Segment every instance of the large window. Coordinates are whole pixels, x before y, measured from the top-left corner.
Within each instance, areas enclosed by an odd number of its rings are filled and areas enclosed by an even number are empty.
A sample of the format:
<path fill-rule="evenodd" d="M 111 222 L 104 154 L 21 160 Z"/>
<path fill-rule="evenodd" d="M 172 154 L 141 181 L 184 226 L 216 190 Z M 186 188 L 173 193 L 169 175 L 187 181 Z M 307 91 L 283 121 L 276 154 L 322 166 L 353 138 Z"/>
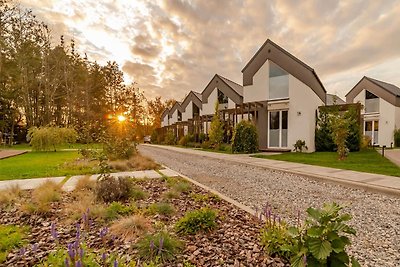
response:
<path fill-rule="evenodd" d="M 379 112 L 379 99 L 376 95 L 372 93 L 367 90 L 366 91 L 365 108 L 365 112 L 368 113 Z"/>
<path fill-rule="evenodd" d="M 288 113 L 287 109 L 282 111 L 273 111 L 269 112 L 269 147 L 286 148 L 288 145 Z"/>
<path fill-rule="evenodd" d="M 284 70 L 274 63 L 270 61 L 269 70 L 269 99 L 275 99 L 288 98 L 289 96 L 289 74 Z"/>
<path fill-rule="evenodd" d="M 217 88 L 218 94 L 218 103 L 221 104 L 227 104 L 228 102 L 228 97 L 226 95 L 225 96 L 223 92 L 218 89 Z"/>
<path fill-rule="evenodd" d="M 178 121 L 182 121 L 182 114 L 178 109 L 177 115 L 177 119 Z"/>
<path fill-rule="evenodd" d="M 195 104 L 192 102 L 192 118 L 194 118 L 198 117 L 200 112 L 199 111 L 199 107 Z"/>
<path fill-rule="evenodd" d="M 379 121 L 377 120 L 373 121 L 365 121 L 364 124 L 364 135 L 368 136 L 372 139 L 371 140 L 372 145 L 378 144 L 379 140 L 378 138 L 379 136 Z"/>

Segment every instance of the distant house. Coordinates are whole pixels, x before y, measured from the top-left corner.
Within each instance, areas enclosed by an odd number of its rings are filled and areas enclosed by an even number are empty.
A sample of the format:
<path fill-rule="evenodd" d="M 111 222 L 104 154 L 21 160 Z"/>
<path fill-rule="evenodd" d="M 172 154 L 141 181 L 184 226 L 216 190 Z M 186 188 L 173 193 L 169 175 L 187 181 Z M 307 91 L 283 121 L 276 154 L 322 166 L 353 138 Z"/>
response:
<path fill-rule="evenodd" d="M 310 152 L 315 150 L 314 137 L 316 118 L 316 112 L 319 106 L 325 105 L 327 95 L 324 87 L 314 70 L 303 62 L 270 40 L 268 39 L 261 47 L 242 70 L 243 76 L 243 100 L 248 109 L 254 112 L 259 135 L 259 145 L 260 149 L 292 150 L 294 143 L 298 140 L 304 140 Z"/>
<path fill-rule="evenodd" d="M 331 105 L 343 105 L 347 103 L 339 97 L 339 96 L 331 94 L 327 94 L 326 97 L 326 105 L 330 106 Z"/>
<path fill-rule="evenodd" d="M 198 126 L 199 125 L 194 125 L 193 121 L 198 121 L 201 115 L 202 105 L 202 95 L 199 93 L 192 91 L 190 91 L 190 92 L 185 98 L 181 105 L 182 113 L 182 121 L 184 122 L 188 122 L 183 125 L 184 133 L 186 136 L 189 132 L 193 132 L 193 134 L 199 133 Z M 196 126 L 196 130 L 191 128 L 194 127 Z"/>
<path fill-rule="evenodd" d="M 381 146 L 385 145 L 389 147 L 394 141 L 394 130 L 400 127 L 400 88 L 395 85 L 364 76 L 346 95 L 346 99 L 347 103 L 361 103 L 364 107 L 361 113 L 363 124 L 363 134 L 370 137 L 373 144 Z"/>
<path fill-rule="evenodd" d="M 161 127 L 164 127 L 169 126 L 169 110 L 167 107 L 166 111 L 165 109 L 161 116 Z"/>

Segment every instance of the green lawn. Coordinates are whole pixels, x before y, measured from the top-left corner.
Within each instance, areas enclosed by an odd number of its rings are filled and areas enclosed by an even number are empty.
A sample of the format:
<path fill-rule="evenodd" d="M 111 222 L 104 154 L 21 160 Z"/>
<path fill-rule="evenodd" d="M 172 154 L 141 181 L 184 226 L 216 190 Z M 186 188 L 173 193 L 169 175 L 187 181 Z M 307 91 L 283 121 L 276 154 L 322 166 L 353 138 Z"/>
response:
<path fill-rule="evenodd" d="M 79 149 L 83 148 L 94 149 L 102 149 L 102 145 L 101 143 L 85 144 L 75 143 L 77 144 L 65 144 L 58 146 L 57 147 L 57 151 L 65 149 Z M 27 143 L 22 143 L 24 144 L 19 144 L 11 146 L 6 146 L 2 145 L 0 146 L 0 150 L 5 150 L 9 149 L 16 150 L 30 150 L 33 148 Z"/>
<path fill-rule="evenodd" d="M 59 151 L 57 152 L 30 152 L 21 155 L 0 160 L 0 180 L 22 179 L 29 178 L 47 177 L 60 176 L 73 175 L 94 173 L 93 168 L 88 166 L 81 166 L 72 164 L 68 164 L 77 159 L 79 155 L 77 151 Z"/>
<path fill-rule="evenodd" d="M 364 150 L 366 151 L 355 152 L 351 152 L 346 160 L 339 162 L 337 154 L 338 153 L 332 152 L 297 153 L 288 153 L 266 156 L 268 155 L 254 155 L 254 157 L 285 161 L 328 167 L 364 172 L 388 175 L 400 177 L 400 168 L 374 150 Z"/>

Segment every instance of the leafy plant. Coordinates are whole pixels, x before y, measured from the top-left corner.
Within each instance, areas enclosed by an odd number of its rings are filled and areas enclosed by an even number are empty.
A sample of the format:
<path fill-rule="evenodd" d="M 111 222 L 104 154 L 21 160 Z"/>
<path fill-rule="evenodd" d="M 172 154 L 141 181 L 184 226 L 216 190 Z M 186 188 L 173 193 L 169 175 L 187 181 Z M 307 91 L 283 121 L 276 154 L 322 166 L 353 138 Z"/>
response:
<path fill-rule="evenodd" d="M 303 152 L 303 149 L 308 150 L 308 146 L 307 148 L 306 143 L 304 140 L 297 140 L 295 144 L 294 145 L 294 151 L 297 152 Z"/>
<path fill-rule="evenodd" d="M 339 156 L 339 160 L 344 160 L 347 156 L 349 152 L 349 150 L 346 144 L 346 140 L 349 135 L 349 121 L 347 120 L 346 119 L 344 115 L 338 113 L 332 116 L 332 138 L 337 148 L 337 152 Z"/>
<path fill-rule="evenodd" d="M 215 111 L 210 125 L 209 138 L 211 144 L 216 145 L 223 143 L 224 135 L 224 125 L 220 117 L 219 106 L 218 102 L 216 102 L 215 107 Z"/>
<path fill-rule="evenodd" d="M 217 219 L 217 211 L 209 208 L 201 208 L 201 209 L 190 211 L 185 214 L 181 219 L 179 219 L 175 226 L 175 228 L 178 233 L 189 234 L 195 234 L 201 231 L 206 232 L 211 231 L 217 227 L 216 217 Z"/>
<path fill-rule="evenodd" d="M 235 153 L 254 153 L 258 151 L 258 134 L 256 126 L 252 122 L 241 120 L 235 127 L 232 140 L 232 151 Z"/>
<path fill-rule="evenodd" d="M 95 193 L 97 199 L 107 203 L 122 200 L 126 200 L 130 198 L 132 191 L 132 181 L 127 177 L 121 177 L 115 178 L 108 174 L 104 174 L 106 175 L 101 175 L 97 181 Z"/>
<path fill-rule="evenodd" d="M 150 214 L 159 214 L 164 216 L 168 216 L 172 215 L 175 211 L 175 209 L 171 204 L 167 203 L 153 203 L 147 208 L 147 212 Z"/>
<path fill-rule="evenodd" d="M 400 147 L 400 127 L 399 129 L 395 129 L 394 132 L 394 146 L 396 147 Z"/>
<path fill-rule="evenodd" d="M 145 199 L 148 195 L 148 193 L 147 193 L 138 187 L 134 186 L 131 191 L 131 196 L 134 200 L 138 200 Z"/>
<path fill-rule="evenodd" d="M 132 204 L 129 206 L 122 205 L 121 203 L 117 202 L 113 202 L 107 206 L 105 213 L 105 219 L 109 221 L 113 220 L 121 216 L 132 214 L 137 209 L 135 205 Z"/>
<path fill-rule="evenodd" d="M 316 151 L 333 151 L 335 147 L 331 133 L 331 124 L 330 122 L 328 110 L 322 109 L 320 109 L 319 112 L 317 119 L 317 125 L 315 131 L 315 141 Z"/>
<path fill-rule="evenodd" d="M 194 135 L 190 134 L 188 134 L 184 136 L 179 140 L 178 144 L 182 146 L 188 146 L 189 143 L 194 142 Z"/>
<path fill-rule="evenodd" d="M 168 129 L 165 136 L 165 144 L 170 145 L 175 145 L 176 143 L 176 137 L 174 131 L 172 129 Z"/>
<path fill-rule="evenodd" d="M 71 143 L 75 143 L 77 139 L 77 134 L 75 130 L 71 128 L 49 127 L 31 127 L 28 132 L 28 139 L 30 140 L 30 144 L 33 150 L 40 151 L 52 151 L 50 150 L 56 151 L 57 146 L 64 144 Z"/>
<path fill-rule="evenodd" d="M 207 135 L 206 134 L 202 132 L 202 133 L 199 134 L 198 138 L 200 143 L 202 143 L 206 141 L 207 139 Z"/>
<path fill-rule="evenodd" d="M 190 194 L 190 197 L 196 202 L 204 202 L 208 201 L 210 197 L 209 196 L 208 194 L 201 194 L 194 193 Z"/>
<path fill-rule="evenodd" d="M 12 225 L 0 225 L 0 263 L 4 262 L 10 250 L 23 246 L 26 243 L 24 239 L 27 231 L 27 228 L 23 227 L 20 227 Z"/>
<path fill-rule="evenodd" d="M 179 193 L 185 193 L 191 191 L 192 189 L 191 185 L 187 182 L 186 181 L 183 181 L 179 182 L 173 185 L 172 189 Z"/>
<path fill-rule="evenodd" d="M 167 262 L 174 259 L 175 255 L 180 252 L 183 246 L 181 241 L 172 236 L 167 232 L 163 231 L 152 235 L 148 235 L 138 242 L 137 247 L 140 258 L 149 261 L 154 261 L 158 259 L 162 262 Z"/>

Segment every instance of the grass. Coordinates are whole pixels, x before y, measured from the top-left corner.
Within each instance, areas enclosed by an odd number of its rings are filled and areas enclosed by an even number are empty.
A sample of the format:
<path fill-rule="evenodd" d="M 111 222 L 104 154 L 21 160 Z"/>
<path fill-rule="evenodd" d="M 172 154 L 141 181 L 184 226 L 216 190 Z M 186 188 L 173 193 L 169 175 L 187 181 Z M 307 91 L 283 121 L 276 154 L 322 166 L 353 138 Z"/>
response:
<path fill-rule="evenodd" d="M 27 230 L 26 228 L 12 225 L 0 225 L 0 263 L 4 262 L 5 261 L 8 254 L 12 249 L 20 247 L 25 244 L 24 238 L 26 234 Z"/>
<path fill-rule="evenodd" d="M 72 164 L 68 164 L 76 160 L 79 156 L 78 151 L 59 151 L 57 152 L 31 152 L 17 156 L 0 160 L 0 180 L 24 179 L 28 178 L 49 177 L 62 176 L 84 174 L 91 174 L 96 172 L 92 167 L 81 165 L 83 166 L 76 167 Z"/>
<path fill-rule="evenodd" d="M 255 155 L 252 157 L 262 158 L 300 163 L 327 167 L 371 173 L 387 175 L 400 177 L 400 168 L 390 161 L 382 156 L 376 151 L 371 149 L 372 150 L 365 150 L 357 152 L 350 152 L 348 158 L 340 162 L 336 152 L 325 152 L 303 153 L 287 153 L 275 155 Z"/>
<path fill-rule="evenodd" d="M 81 149 L 85 148 L 90 149 L 102 149 L 102 145 L 101 143 L 85 144 L 75 143 L 77 144 L 66 144 L 60 145 L 56 147 L 57 151 L 65 149 Z M 3 146 L 5 145 L 0 146 L 0 150 L 11 150 L 9 149 L 16 150 L 31 150 L 32 148 L 29 143 L 22 143 L 20 144 L 19 144 L 11 146 Z"/>
<path fill-rule="evenodd" d="M 129 241 L 134 239 L 137 237 L 147 233 L 151 230 L 151 222 L 147 219 L 144 217 L 140 215 L 133 215 L 133 216 L 122 218 L 111 225 L 110 229 L 111 233 L 112 233 L 117 236 L 120 236 L 125 240 Z"/>

